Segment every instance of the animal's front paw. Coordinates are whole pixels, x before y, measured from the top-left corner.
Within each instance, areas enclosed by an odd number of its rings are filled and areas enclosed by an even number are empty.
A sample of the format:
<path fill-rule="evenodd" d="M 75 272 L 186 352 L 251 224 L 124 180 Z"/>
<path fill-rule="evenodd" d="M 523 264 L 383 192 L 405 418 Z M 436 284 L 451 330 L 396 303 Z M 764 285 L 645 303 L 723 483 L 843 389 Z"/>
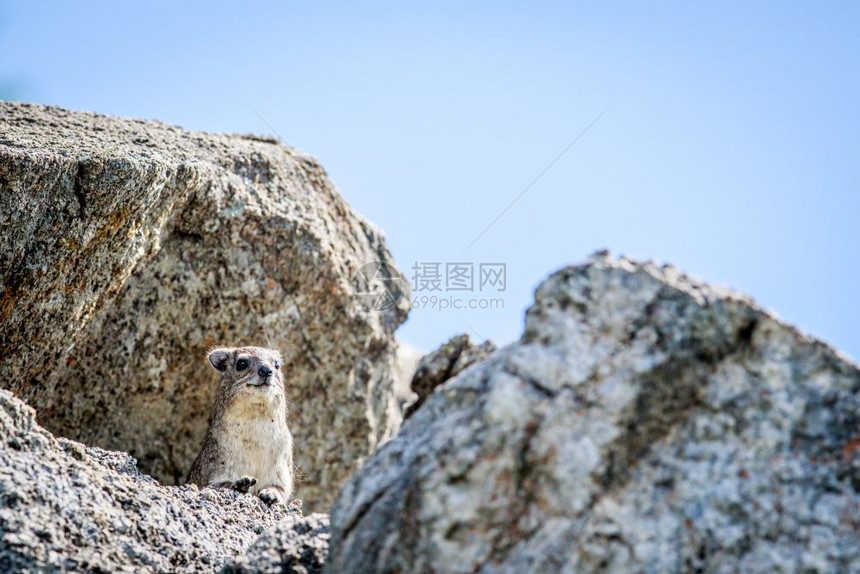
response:
<path fill-rule="evenodd" d="M 273 488 L 267 488 L 260 491 L 258 496 L 267 505 L 271 506 L 277 503 L 285 503 L 280 493 L 277 489 Z"/>
<path fill-rule="evenodd" d="M 249 476 L 244 476 L 232 484 L 231 488 L 241 493 L 247 493 L 251 487 L 257 483 L 257 479 L 253 477 Z"/>

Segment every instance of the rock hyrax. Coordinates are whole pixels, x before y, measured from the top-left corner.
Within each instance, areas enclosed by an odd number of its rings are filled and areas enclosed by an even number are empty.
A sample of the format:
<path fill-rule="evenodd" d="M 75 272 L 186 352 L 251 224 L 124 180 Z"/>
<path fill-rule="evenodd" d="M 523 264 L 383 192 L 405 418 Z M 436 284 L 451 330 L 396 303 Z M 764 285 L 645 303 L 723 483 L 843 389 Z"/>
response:
<path fill-rule="evenodd" d="M 192 466 L 186 482 L 204 486 L 225 487 L 256 494 L 266 503 L 288 502 L 293 486 L 293 441 L 287 422 L 287 400 L 280 365 L 281 357 L 277 351 L 255 347 L 217 348 L 209 352 L 208 360 L 221 375 L 210 426 L 200 452 Z"/>

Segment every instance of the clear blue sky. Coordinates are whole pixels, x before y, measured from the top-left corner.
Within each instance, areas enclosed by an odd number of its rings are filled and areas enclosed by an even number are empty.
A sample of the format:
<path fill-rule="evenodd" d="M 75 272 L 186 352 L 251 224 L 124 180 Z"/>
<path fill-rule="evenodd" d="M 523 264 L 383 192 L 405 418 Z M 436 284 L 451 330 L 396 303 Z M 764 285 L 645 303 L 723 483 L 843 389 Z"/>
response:
<path fill-rule="evenodd" d="M 154 118 L 189 128 L 214 131 L 271 133 L 256 111 L 289 143 L 319 158 L 350 204 L 383 229 L 399 266 L 408 272 L 415 262 L 505 262 L 508 270 L 503 310 L 414 310 L 400 337 L 426 351 L 453 334 L 470 330 L 503 343 L 517 338 L 534 286 L 551 271 L 603 247 L 639 258 L 670 262 L 698 277 L 745 291 L 789 321 L 859 358 L 860 212 L 860 4 L 852 2 L 615 3 L 431 3 L 421 7 L 394 2 L 357 7 L 349 3 L 246 2 L 238 6 L 214 3 L 9 2 L 0 7 L 0 90 L 6 97 L 120 115 Z M 608 112 L 469 250 L 463 249 L 606 107 Z"/>

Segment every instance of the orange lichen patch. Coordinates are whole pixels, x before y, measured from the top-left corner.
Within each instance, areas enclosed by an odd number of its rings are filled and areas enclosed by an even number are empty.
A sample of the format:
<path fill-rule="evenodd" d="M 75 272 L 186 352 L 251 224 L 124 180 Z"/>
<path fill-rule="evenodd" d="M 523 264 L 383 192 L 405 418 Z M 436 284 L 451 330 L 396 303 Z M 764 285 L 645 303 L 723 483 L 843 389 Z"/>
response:
<path fill-rule="evenodd" d="M 509 489 L 513 488 L 514 484 L 514 480 L 511 472 L 508 468 L 503 468 L 497 475 L 495 483 L 503 488 Z"/>
<path fill-rule="evenodd" d="M 112 244 L 113 240 L 117 238 L 117 234 L 127 223 L 131 209 L 127 207 L 123 207 L 115 210 L 109 213 L 102 218 L 102 224 L 91 239 L 84 244 L 80 250 L 76 250 L 75 257 L 77 260 L 86 261 L 92 259 L 101 252 L 110 251 L 118 251 L 120 247 Z"/>
<path fill-rule="evenodd" d="M 17 290 L 11 285 L 7 285 L 4 290 L 2 297 L 0 297 L 0 321 L 5 320 L 11 312 L 18 298 Z"/>
<path fill-rule="evenodd" d="M 557 454 L 556 447 L 549 447 L 544 455 L 540 457 L 540 463 L 543 465 L 547 465 L 551 464 L 553 460 L 557 459 Z"/>
<path fill-rule="evenodd" d="M 847 459 L 851 459 L 854 455 L 860 448 L 860 434 L 850 439 L 843 447 L 841 451 L 843 458 Z"/>
<path fill-rule="evenodd" d="M 78 241 L 76 238 L 72 237 L 60 236 L 56 241 L 55 246 L 58 248 L 62 248 L 74 251 L 77 249 Z"/>
<path fill-rule="evenodd" d="M 684 518 L 684 523 L 685 527 L 689 530 L 693 530 L 694 529 L 694 525 L 693 521 L 689 518 Z"/>
<path fill-rule="evenodd" d="M 124 224 L 128 218 L 129 212 L 129 208 L 121 208 L 107 214 L 105 218 L 105 223 L 97 232 L 94 239 L 103 239 L 113 236 Z"/>

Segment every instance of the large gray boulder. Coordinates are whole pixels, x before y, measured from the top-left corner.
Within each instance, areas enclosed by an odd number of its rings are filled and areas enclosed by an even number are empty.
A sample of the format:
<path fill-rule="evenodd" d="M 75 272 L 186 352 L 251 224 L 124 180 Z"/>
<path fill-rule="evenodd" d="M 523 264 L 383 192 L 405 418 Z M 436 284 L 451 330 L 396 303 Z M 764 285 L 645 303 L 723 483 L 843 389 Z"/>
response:
<path fill-rule="evenodd" d="M 216 572 L 244 559 L 243 554 L 265 529 L 292 534 L 281 536 L 281 554 L 299 557 L 297 565 L 319 563 L 320 547 L 327 547 L 327 530 L 318 526 L 328 518 L 315 515 L 303 517 L 278 504 L 270 509 L 254 495 L 185 486 L 161 486 L 150 477 L 139 473 L 132 458 L 125 453 L 105 451 L 55 437 L 36 424 L 34 411 L 7 391 L 0 391 L 0 572 Z"/>
<path fill-rule="evenodd" d="M 538 287 L 521 340 L 471 367 L 435 391 L 394 438 L 375 453 L 342 490 L 332 514 L 331 572 L 852 572 L 860 563 L 860 368 L 822 342 L 802 334 L 739 294 L 697 282 L 670 268 L 598 255 L 583 265 L 560 269 Z"/>
<path fill-rule="evenodd" d="M 396 289 L 406 289 L 378 230 L 362 219 L 342 199 L 316 160 L 270 138 L 193 132 L 155 122 L 119 118 L 35 105 L 0 102 L 0 385 L 15 392 L 37 410 L 40 423 L 53 432 L 94 446 L 127 451 L 140 460 L 141 468 L 165 483 L 181 483 L 205 434 L 218 378 L 204 359 L 210 345 L 272 345 L 282 350 L 289 395 L 295 405 L 292 422 L 300 480 L 296 493 L 310 509 L 326 509 L 343 481 L 375 447 L 398 428 L 401 416 L 393 391 L 396 343 L 392 333 L 405 318 L 408 295 L 398 299 Z M 392 294 L 377 311 L 355 292 Z M 357 272 L 369 262 L 372 271 Z"/>

